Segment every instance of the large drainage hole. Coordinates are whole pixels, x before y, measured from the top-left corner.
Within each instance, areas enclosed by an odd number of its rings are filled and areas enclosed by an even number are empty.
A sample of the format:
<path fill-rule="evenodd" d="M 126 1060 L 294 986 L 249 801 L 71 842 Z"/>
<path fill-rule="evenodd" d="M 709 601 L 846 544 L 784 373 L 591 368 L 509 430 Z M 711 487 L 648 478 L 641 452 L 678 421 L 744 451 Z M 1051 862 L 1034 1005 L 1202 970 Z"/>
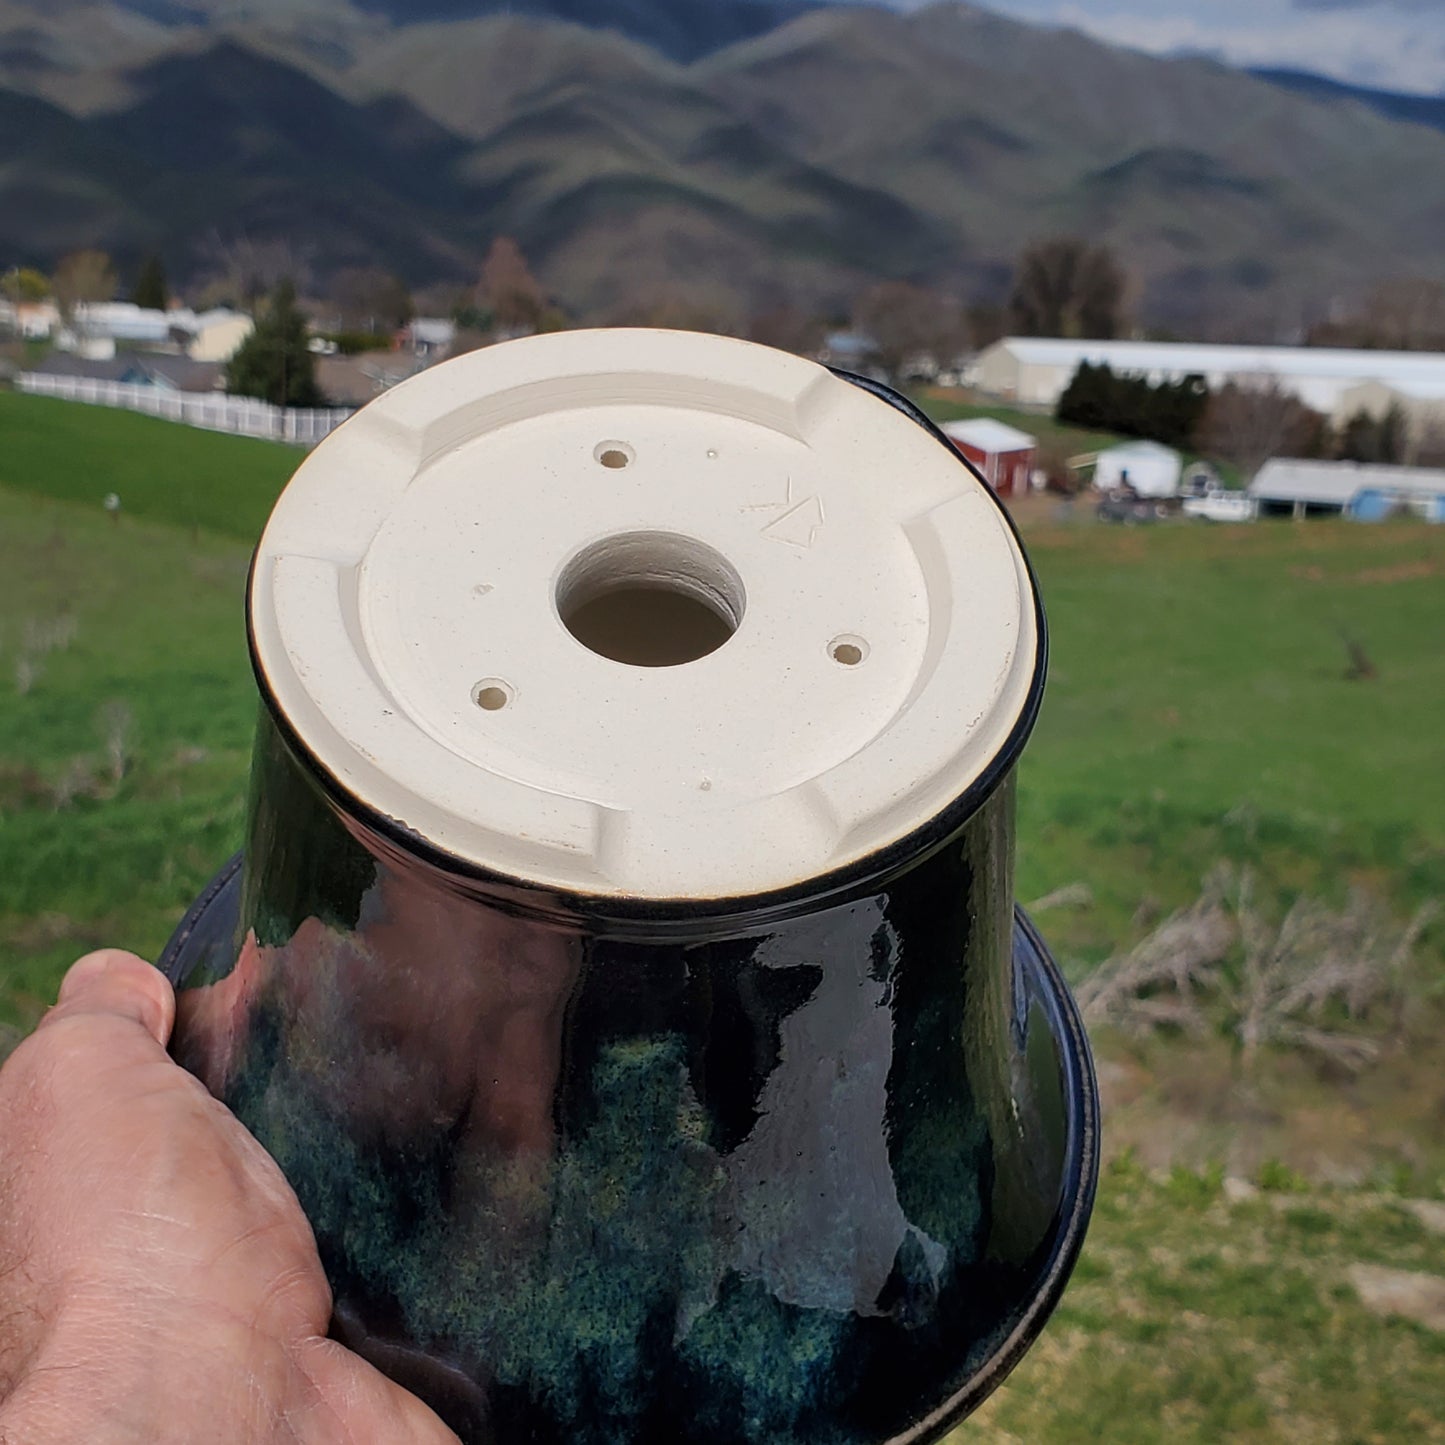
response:
<path fill-rule="evenodd" d="M 640 667 L 674 667 L 706 656 L 725 644 L 741 624 L 746 598 L 740 577 L 723 556 L 701 542 L 674 533 L 638 532 L 610 537 L 585 548 L 565 566 L 556 588 L 556 606 L 561 619 L 574 638 L 592 652 L 617 662 Z"/>

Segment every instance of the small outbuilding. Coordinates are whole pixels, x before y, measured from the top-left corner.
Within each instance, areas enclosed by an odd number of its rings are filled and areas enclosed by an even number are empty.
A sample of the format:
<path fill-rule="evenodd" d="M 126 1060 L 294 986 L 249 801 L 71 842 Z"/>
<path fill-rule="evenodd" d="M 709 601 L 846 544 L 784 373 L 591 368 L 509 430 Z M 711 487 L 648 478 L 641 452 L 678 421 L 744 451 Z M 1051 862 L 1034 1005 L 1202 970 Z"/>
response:
<path fill-rule="evenodd" d="M 1175 450 L 1151 441 L 1135 441 L 1102 451 L 1097 457 L 1094 475 L 1094 487 L 1105 492 L 1130 491 L 1143 498 L 1169 498 L 1178 495 L 1182 468 L 1182 455 Z"/>
<path fill-rule="evenodd" d="M 1037 438 L 990 417 L 948 422 L 941 429 L 954 445 L 981 473 L 999 496 L 1022 496 L 1029 492 L 1038 446 Z"/>

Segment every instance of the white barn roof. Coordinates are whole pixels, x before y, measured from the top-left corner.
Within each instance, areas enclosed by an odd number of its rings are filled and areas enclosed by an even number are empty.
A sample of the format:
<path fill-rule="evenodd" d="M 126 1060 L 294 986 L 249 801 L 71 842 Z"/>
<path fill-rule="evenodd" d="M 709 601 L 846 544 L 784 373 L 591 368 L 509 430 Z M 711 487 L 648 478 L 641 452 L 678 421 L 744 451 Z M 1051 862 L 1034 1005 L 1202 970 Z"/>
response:
<path fill-rule="evenodd" d="M 1412 495 L 1426 497 L 1445 495 L 1445 470 L 1307 460 L 1278 459 L 1267 462 L 1247 489 L 1249 494 L 1259 500 L 1271 502 L 1297 502 L 1346 507 L 1363 491 L 1378 490 L 1401 496 Z"/>
<path fill-rule="evenodd" d="M 1148 440 L 1136 440 L 1111 447 L 1099 454 L 1100 458 L 1107 457 L 1125 460 L 1132 458 L 1180 462 L 1182 458 L 1179 452 L 1162 444 Z"/>
<path fill-rule="evenodd" d="M 1005 454 L 1034 449 L 1038 444 L 1036 438 L 1018 429 L 991 418 L 977 418 L 946 423 L 941 429 L 952 441 L 965 443 L 992 455 Z"/>
<path fill-rule="evenodd" d="M 1212 344 L 1064 340 L 1009 337 L 1002 342 L 1022 363 L 1040 365 L 1107 364 L 1116 371 L 1180 374 L 1274 375 L 1338 380 L 1375 379 L 1394 385 L 1438 381 L 1445 385 L 1445 354 L 1301 347 L 1264 347 Z"/>

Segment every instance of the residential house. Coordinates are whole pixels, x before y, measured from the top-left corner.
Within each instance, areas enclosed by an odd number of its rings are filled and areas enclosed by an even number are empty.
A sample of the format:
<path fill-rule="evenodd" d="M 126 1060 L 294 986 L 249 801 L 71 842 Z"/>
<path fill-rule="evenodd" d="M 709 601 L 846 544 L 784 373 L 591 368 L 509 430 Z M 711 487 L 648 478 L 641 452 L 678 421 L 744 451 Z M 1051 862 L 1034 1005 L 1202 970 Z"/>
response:
<path fill-rule="evenodd" d="M 457 333 L 456 323 L 448 318 L 418 318 L 413 319 L 403 331 L 403 341 L 416 356 L 431 359 L 439 359 L 449 354 Z"/>
<path fill-rule="evenodd" d="M 67 352 L 53 352 L 26 369 L 32 375 L 74 378 L 151 387 L 166 391 L 190 393 L 213 393 L 224 389 L 224 368 L 218 363 L 197 361 L 185 356 L 136 352 L 119 352 L 108 358 L 91 358 Z"/>

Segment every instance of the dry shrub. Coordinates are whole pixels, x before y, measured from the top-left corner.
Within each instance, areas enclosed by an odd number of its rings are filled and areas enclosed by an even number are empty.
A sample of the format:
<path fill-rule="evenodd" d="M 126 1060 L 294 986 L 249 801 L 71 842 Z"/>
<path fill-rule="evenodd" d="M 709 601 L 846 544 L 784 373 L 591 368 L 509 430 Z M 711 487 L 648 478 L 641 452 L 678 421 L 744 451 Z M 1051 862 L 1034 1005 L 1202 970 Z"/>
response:
<path fill-rule="evenodd" d="M 50 619 L 29 618 L 23 625 L 21 641 L 14 666 L 14 679 L 17 693 L 23 697 L 30 692 L 42 674 L 44 660 L 51 652 L 66 650 L 76 637 L 77 625 L 74 615 L 64 614 Z"/>
<path fill-rule="evenodd" d="M 97 715 L 97 727 L 102 737 L 111 785 L 117 787 L 125 775 L 129 759 L 129 739 L 133 721 L 131 709 L 124 701 L 113 699 L 104 703 Z"/>
<path fill-rule="evenodd" d="M 1246 1069 L 1254 1066 L 1264 1047 L 1298 1048 L 1353 1071 L 1377 1058 L 1381 1049 L 1380 1014 L 1390 1011 L 1385 1036 L 1400 1034 L 1409 993 L 1411 963 L 1421 935 L 1440 911 L 1434 901 L 1423 905 L 1403 928 L 1377 899 L 1357 888 L 1341 910 L 1315 898 L 1299 897 L 1276 924 L 1257 903 L 1253 873 L 1221 864 L 1207 877 L 1200 897 L 1191 907 L 1171 915 L 1132 949 L 1107 961 L 1077 990 L 1086 1023 L 1112 1025 L 1138 1037 L 1164 1027 L 1201 1035 L 1220 1025 L 1239 1040 Z M 1239 967 L 1226 968 L 1238 949 Z M 1367 1036 L 1362 1025 L 1378 1026 Z"/>
<path fill-rule="evenodd" d="M 1078 1000 L 1087 1023 L 1109 1023 L 1129 1033 L 1144 1034 L 1160 1027 L 1175 1027 L 1194 1034 L 1207 1031 L 1207 1019 L 1200 1002 L 1201 995 L 1217 985 L 1219 972 L 1235 941 L 1238 927 L 1225 899 L 1233 875 L 1227 867 L 1216 868 L 1205 881 L 1201 897 L 1189 908 L 1172 914 L 1130 951 L 1106 961 L 1078 990 Z"/>

